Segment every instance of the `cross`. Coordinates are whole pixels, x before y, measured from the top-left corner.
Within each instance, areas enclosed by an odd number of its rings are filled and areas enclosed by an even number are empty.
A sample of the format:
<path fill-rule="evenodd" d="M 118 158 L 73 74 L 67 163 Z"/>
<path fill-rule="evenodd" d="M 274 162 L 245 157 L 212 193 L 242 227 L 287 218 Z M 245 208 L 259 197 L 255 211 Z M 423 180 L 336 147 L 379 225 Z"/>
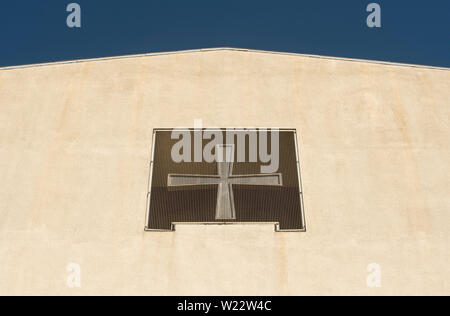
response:
<path fill-rule="evenodd" d="M 192 175 L 168 174 L 168 187 L 196 186 L 205 185 L 218 185 L 218 189 L 215 220 L 235 220 L 236 216 L 233 191 L 233 184 L 239 185 L 278 186 L 282 186 L 282 174 L 261 174 L 239 175 L 233 175 L 234 145 L 218 145 L 216 148 L 216 154 L 218 169 L 218 175 Z"/>

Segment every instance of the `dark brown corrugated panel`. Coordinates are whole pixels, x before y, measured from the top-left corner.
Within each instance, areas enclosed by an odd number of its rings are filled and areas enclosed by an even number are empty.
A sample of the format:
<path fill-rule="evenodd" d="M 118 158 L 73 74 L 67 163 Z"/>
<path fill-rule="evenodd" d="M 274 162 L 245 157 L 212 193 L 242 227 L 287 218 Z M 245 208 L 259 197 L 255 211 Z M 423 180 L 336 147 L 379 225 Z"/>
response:
<path fill-rule="evenodd" d="M 296 132 L 291 130 L 287 131 L 281 130 L 279 134 L 280 152 L 278 173 L 282 175 L 282 186 L 249 185 L 241 185 L 233 184 L 234 201 L 236 220 L 216 220 L 216 209 L 218 189 L 218 185 L 202 185 L 177 187 L 176 189 L 168 187 L 168 174 L 190 175 L 195 174 L 218 176 L 218 168 L 217 163 L 184 163 L 175 163 L 170 156 L 173 145 L 179 141 L 171 139 L 171 130 L 155 130 L 154 152 L 147 229 L 152 230 L 171 230 L 174 223 L 279 223 L 279 230 L 305 231 L 305 227 L 297 160 Z M 261 174 L 261 165 L 268 165 L 260 162 L 254 163 L 244 163 L 234 162 L 233 169 L 233 175 L 240 175 Z M 246 145 L 247 155 L 249 147 L 247 138 Z M 204 140 L 203 145 L 207 144 L 210 140 Z M 268 148 L 271 148 L 270 135 Z"/>

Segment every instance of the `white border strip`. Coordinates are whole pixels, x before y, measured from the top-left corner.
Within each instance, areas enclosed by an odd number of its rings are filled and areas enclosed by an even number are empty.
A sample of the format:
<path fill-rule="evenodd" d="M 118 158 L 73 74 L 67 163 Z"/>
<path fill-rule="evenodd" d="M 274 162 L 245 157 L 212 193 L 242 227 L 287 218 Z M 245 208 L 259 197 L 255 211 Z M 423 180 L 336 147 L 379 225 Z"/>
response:
<path fill-rule="evenodd" d="M 151 154 L 150 168 L 148 184 L 147 196 L 146 217 L 145 228 L 146 232 L 148 230 L 149 216 L 150 209 L 151 195 L 151 191 L 153 176 L 153 168 L 155 151 L 156 137 L 156 132 L 154 129 L 153 134 L 153 136 Z"/>
<path fill-rule="evenodd" d="M 302 213 L 302 217 L 303 231 L 305 232 L 307 231 L 306 214 L 304 204 L 303 188 L 301 172 L 300 159 L 299 153 L 298 138 L 298 134 L 296 130 L 294 133 L 296 153 L 297 157 L 297 167 L 298 171 L 297 172 L 299 181 L 300 201 Z"/>

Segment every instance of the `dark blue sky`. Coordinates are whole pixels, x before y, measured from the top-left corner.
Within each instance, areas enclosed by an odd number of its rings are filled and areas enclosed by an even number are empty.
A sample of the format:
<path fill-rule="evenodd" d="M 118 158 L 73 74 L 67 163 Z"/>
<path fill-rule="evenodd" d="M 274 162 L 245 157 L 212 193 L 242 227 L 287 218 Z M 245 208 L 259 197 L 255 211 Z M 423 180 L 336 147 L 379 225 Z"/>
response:
<path fill-rule="evenodd" d="M 0 66 L 18 65 L 54 61 L 153 52 L 215 47 L 235 47 L 388 61 L 450 67 L 450 0 L 411 1 L 401 0 L 331 0 L 327 1 L 319 0 L 179 0 L 54 0 L 22 1 L 2 0 L 0 6 Z M 382 29 L 371 29 L 366 26 L 366 6 L 373 1 L 382 6 Z M 71 29 L 66 26 L 66 6 L 72 2 L 80 3 L 82 10 L 82 29 Z"/>

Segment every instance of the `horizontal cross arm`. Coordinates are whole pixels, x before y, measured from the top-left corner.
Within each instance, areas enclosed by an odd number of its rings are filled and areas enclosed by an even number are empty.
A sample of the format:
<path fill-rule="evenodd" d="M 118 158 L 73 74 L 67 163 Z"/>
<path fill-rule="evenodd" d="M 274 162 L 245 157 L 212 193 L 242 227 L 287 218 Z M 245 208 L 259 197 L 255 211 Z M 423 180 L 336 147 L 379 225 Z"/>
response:
<path fill-rule="evenodd" d="M 282 175 L 280 174 L 259 174 L 255 175 L 248 175 L 232 176 L 229 178 L 229 182 L 233 184 L 240 185 L 252 185 L 259 186 L 257 185 L 266 186 L 282 186 Z"/>
<path fill-rule="evenodd" d="M 168 186 L 171 187 L 184 186 L 207 185 L 216 185 L 220 183 L 220 178 L 219 176 L 197 175 L 187 175 L 169 174 L 168 179 Z"/>

